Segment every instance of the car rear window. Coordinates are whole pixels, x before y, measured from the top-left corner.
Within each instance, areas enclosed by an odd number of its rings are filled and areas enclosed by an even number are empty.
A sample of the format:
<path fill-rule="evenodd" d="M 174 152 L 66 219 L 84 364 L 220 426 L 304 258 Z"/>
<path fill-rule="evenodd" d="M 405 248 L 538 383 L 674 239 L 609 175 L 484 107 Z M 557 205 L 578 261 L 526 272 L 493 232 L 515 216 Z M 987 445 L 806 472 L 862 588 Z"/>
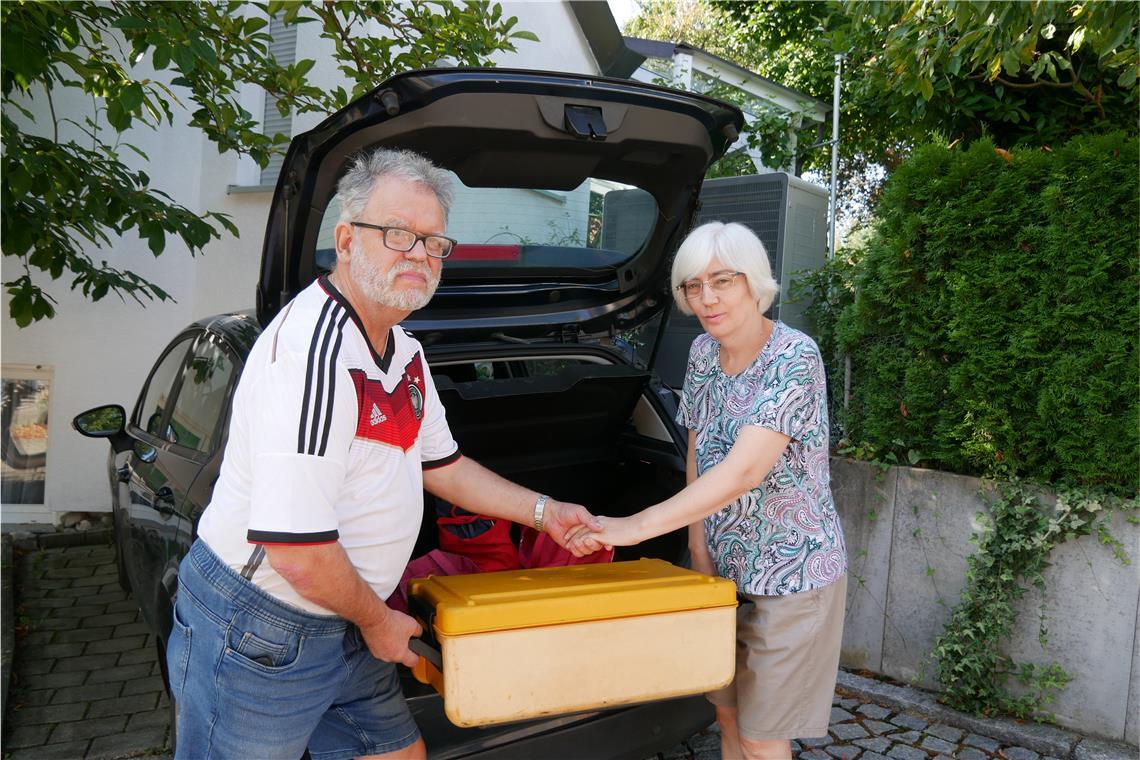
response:
<path fill-rule="evenodd" d="M 465 186 L 453 175 L 455 194 L 447 234 L 460 242 L 447 262 L 447 268 L 529 268 L 564 267 L 581 268 L 618 266 L 637 255 L 648 240 L 657 218 L 657 205 L 652 195 L 643 189 L 610 180 L 590 179 L 570 191 L 535 188 L 474 188 Z M 334 257 L 333 233 L 340 216 L 340 200 L 334 196 L 323 217 L 317 244 L 317 265 L 326 270 Z"/>

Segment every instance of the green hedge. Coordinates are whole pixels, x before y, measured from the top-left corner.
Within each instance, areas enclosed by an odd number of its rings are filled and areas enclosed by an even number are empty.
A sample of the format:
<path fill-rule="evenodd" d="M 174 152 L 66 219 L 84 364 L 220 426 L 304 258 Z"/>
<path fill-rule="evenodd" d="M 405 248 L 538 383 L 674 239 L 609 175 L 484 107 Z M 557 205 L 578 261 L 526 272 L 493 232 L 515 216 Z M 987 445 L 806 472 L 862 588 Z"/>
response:
<path fill-rule="evenodd" d="M 882 457 L 916 450 L 922 465 L 971 474 L 1011 474 L 1051 483 L 1098 487 L 1134 495 L 1140 479 L 1140 380 L 1138 376 L 1138 140 L 1116 134 L 1079 137 L 1051 151 L 1029 150 L 1000 155 L 988 141 L 979 141 L 964 151 L 933 144 L 919 149 L 891 176 L 877 210 L 877 225 L 856 267 L 854 301 L 839 314 L 835 336 L 852 359 L 852 393 L 849 411 L 841 416 L 847 438 Z"/>

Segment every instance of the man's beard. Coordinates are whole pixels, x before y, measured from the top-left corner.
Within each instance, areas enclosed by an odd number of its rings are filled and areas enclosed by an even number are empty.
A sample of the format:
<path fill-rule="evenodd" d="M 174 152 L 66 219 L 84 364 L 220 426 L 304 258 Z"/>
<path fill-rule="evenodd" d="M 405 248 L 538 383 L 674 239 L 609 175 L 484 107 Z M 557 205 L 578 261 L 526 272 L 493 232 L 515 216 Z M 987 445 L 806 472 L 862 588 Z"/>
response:
<path fill-rule="evenodd" d="M 427 262 L 421 264 L 405 260 L 396 261 L 386 273 L 380 270 L 354 239 L 350 245 L 350 264 L 352 279 L 365 296 L 381 305 L 406 311 L 412 311 L 422 308 L 428 304 L 439 284 L 439 274 L 433 274 Z M 395 281 L 400 274 L 409 271 L 417 272 L 424 275 L 427 287 L 423 290 L 413 288 L 405 289 L 395 289 Z"/>

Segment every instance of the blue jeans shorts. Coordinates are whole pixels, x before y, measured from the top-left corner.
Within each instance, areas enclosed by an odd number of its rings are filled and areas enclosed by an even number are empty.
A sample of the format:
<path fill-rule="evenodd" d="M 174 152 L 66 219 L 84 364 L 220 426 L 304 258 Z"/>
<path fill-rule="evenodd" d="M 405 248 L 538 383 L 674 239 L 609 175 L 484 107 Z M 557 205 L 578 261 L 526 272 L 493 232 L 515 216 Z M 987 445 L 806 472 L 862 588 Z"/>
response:
<path fill-rule="evenodd" d="M 392 752 L 411 745 L 421 736 L 403 698 L 396 666 L 373 658 L 356 626 L 339 617 L 311 614 L 275 599 L 237 574 L 198 539 L 181 563 L 172 632 L 167 649 L 170 686 L 176 709 L 177 759 L 279 758 L 298 760 L 308 747 L 313 760 L 332 760 Z"/>

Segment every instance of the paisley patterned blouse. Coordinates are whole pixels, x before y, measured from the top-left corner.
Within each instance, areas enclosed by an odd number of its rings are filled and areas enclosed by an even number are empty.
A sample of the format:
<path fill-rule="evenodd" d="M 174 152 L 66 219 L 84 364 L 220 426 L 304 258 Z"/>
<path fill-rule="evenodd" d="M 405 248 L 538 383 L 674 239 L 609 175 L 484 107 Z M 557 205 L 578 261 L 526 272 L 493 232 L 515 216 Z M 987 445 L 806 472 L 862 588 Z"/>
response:
<path fill-rule="evenodd" d="M 698 476 L 724 460 L 744 426 L 756 425 L 780 432 L 792 438 L 784 452 L 762 483 L 726 507 L 704 519 L 706 539 L 718 575 L 733 580 L 743 593 L 754 595 L 785 595 L 821 588 L 839 579 L 847 570 L 845 541 L 830 489 L 829 460 L 829 429 L 823 364 L 816 343 L 805 334 L 777 321 L 772 335 L 753 364 L 738 375 L 728 375 L 720 367 L 720 342 L 703 333 L 692 344 L 677 422 L 696 432 L 696 460 Z"/>

